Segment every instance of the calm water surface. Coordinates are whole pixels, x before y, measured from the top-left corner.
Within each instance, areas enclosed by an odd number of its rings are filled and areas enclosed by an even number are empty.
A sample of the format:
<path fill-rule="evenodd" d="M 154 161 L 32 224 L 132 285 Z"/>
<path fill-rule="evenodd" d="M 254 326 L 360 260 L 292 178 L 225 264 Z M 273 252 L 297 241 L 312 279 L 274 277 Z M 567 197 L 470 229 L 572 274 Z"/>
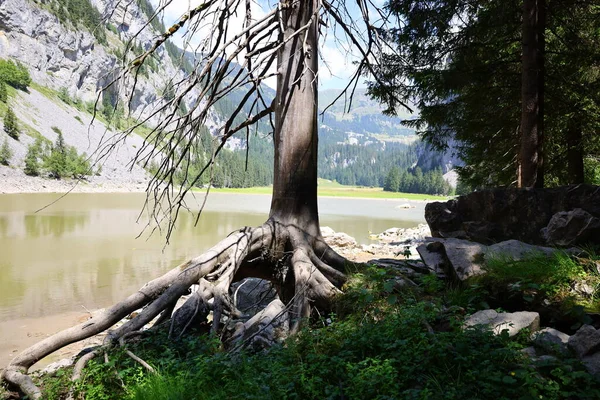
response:
<path fill-rule="evenodd" d="M 37 213 L 35 211 L 55 200 L 59 194 L 20 194 L 16 195 L 0 195 L 0 322 L 29 318 L 35 318 L 68 312 L 79 311 L 84 307 L 91 310 L 108 306 L 136 290 L 147 281 L 165 272 L 184 260 L 199 254 L 213 245 L 232 231 L 243 226 L 257 226 L 266 220 L 271 196 L 230 194 L 211 194 L 197 227 L 191 214 L 183 213 L 169 245 L 165 246 L 165 237 L 158 235 L 136 239 L 145 224 L 137 221 L 145 196 L 141 194 L 70 194 L 55 204 Z M 361 243 L 369 243 L 369 232 L 378 233 L 391 227 L 411 227 L 423 221 L 423 204 L 416 203 L 413 209 L 400 209 L 396 207 L 406 201 L 388 200 L 321 198 L 319 202 L 322 226 L 327 226 L 355 237 Z M 0 332 L 0 338 L 8 332 Z"/>

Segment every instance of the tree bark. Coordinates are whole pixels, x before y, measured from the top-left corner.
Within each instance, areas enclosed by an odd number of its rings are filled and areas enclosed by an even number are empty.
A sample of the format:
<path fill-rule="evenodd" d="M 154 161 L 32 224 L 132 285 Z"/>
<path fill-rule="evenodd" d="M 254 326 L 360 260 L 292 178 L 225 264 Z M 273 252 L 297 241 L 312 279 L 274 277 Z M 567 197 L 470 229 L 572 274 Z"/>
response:
<path fill-rule="evenodd" d="M 524 0 L 523 6 L 522 53 L 522 103 L 521 130 L 520 165 L 518 183 L 519 187 L 544 187 L 543 153 L 544 129 L 543 125 L 544 117 L 544 62 L 545 40 L 544 36 L 545 24 L 545 0 Z"/>
<path fill-rule="evenodd" d="M 584 170 L 582 140 L 582 130 L 581 123 L 576 118 L 573 122 L 571 120 L 566 133 L 567 153 L 567 161 L 568 183 L 575 184 L 584 183 Z"/>
<path fill-rule="evenodd" d="M 316 237 L 320 236 L 317 202 L 317 119 L 318 17 L 316 13 L 318 3 L 314 0 L 303 0 L 291 3 L 283 11 L 284 34 L 282 40 L 287 42 L 280 50 L 278 56 L 278 74 L 275 113 L 275 125 L 274 140 L 275 150 L 273 194 L 270 213 L 270 218 L 283 224 L 295 226 Z M 311 23 L 306 32 L 295 34 L 299 29 Z"/>

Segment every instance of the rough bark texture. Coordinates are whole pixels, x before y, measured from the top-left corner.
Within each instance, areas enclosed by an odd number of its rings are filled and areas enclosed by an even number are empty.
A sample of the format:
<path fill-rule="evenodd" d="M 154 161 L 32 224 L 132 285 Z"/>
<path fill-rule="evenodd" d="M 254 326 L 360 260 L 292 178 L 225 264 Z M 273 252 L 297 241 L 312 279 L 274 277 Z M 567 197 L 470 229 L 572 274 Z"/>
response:
<path fill-rule="evenodd" d="M 543 187 L 544 183 L 543 162 L 543 127 L 544 113 L 543 108 L 544 98 L 544 54 L 545 0 L 524 0 L 523 6 L 522 53 L 522 101 L 521 132 L 520 163 L 518 183 L 520 187 Z"/>
<path fill-rule="evenodd" d="M 573 184 L 584 183 L 584 155 L 583 150 L 582 127 L 579 121 L 575 120 L 576 121 L 571 121 L 567 130 L 567 160 L 568 182 Z"/>

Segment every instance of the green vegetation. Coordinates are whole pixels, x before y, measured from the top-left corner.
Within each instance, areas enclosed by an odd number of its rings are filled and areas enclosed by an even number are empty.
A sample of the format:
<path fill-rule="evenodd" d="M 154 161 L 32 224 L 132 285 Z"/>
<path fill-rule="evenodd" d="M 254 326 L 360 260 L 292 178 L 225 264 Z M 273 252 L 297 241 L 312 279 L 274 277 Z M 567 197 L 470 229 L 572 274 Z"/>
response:
<path fill-rule="evenodd" d="M 569 312 L 576 312 L 578 306 L 595 312 L 600 305 L 599 299 L 595 297 L 595 293 L 600 287 L 600 275 L 596 268 L 597 257 L 593 255 L 585 257 L 573 258 L 564 253 L 557 253 L 553 256 L 549 257 L 539 254 L 533 254 L 522 260 L 513 260 L 502 257 L 497 257 L 486 261 L 486 274 L 479 280 L 479 284 L 486 289 L 492 302 L 523 304 L 528 307 L 552 307 Z M 589 293 L 585 290 L 577 290 L 585 287 L 589 288 Z"/>
<path fill-rule="evenodd" d="M 19 138 L 20 131 L 17 118 L 14 112 L 10 106 L 8 106 L 4 116 L 4 130 L 12 139 L 18 140 Z"/>
<path fill-rule="evenodd" d="M 58 135 L 54 144 L 48 143 L 47 139 L 38 138 L 33 144 L 29 145 L 25 159 L 25 164 L 24 171 L 27 175 L 36 176 L 46 172 L 52 178 L 59 179 L 69 177 L 80 179 L 93 173 L 86 153 L 78 154 L 75 147 L 66 145 L 64 139 L 62 132 L 58 127 L 51 127 Z"/>
<path fill-rule="evenodd" d="M 12 152 L 9 146 L 7 137 L 5 138 L 1 147 L 0 148 L 0 164 L 8 166 L 10 162 L 10 158 L 12 157 Z"/>
<path fill-rule="evenodd" d="M 48 5 L 47 9 L 57 16 L 62 24 L 71 23 L 75 28 L 81 25 L 91 33 L 92 33 L 99 43 L 106 44 L 106 34 L 105 29 L 100 12 L 94 6 L 90 0 L 52 0 Z"/>
<path fill-rule="evenodd" d="M 429 194 L 448 195 L 453 194 L 452 188 L 444 179 L 441 169 L 435 169 L 424 173 L 419 166 L 415 168 L 414 173 L 409 170 L 401 173 L 398 168 L 393 167 L 389 172 L 386 178 L 384 186 L 384 191 L 394 192 L 417 193 Z"/>
<path fill-rule="evenodd" d="M 413 0 L 392 0 L 385 7 L 403 23 L 389 35 L 397 50 L 398 54 L 386 54 L 381 61 L 386 80 L 384 85 L 373 82 L 370 93 L 391 107 L 387 111 L 394 112 L 397 105 L 395 99 L 418 99 L 419 118 L 404 122 L 407 126 L 418 129 L 422 138 L 437 148 L 445 148 L 453 139 L 461 142 L 456 152 L 467 165 L 459 171 L 464 182 L 476 188 L 515 185 L 521 144 L 520 120 L 522 116 L 523 28 L 523 1 L 474 1 L 469 0 L 425 2 Z M 535 2 L 544 9 L 545 21 L 540 17 L 543 32 L 540 36 L 538 63 L 543 61 L 543 79 L 526 83 L 543 90 L 543 104 L 539 108 L 543 126 L 543 165 L 546 187 L 586 181 L 599 183 L 583 165 L 598 159 L 600 143 L 597 133 L 600 120 L 600 108 L 598 63 L 600 34 L 600 10 L 597 5 L 585 1 L 557 2 Z"/>
<path fill-rule="evenodd" d="M 393 192 L 387 192 L 380 188 L 352 186 L 347 186 L 343 185 L 323 179 L 319 179 L 318 194 L 321 197 L 339 197 L 362 198 L 385 199 L 429 200 L 434 200 L 443 201 L 449 198 L 445 196 L 438 196 L 422 194 Z M 263 186 L 261 187 L 239 188 L 213 188 L 210 192 L 225 193 L 256 194 L 272 194 L 272 186 Z"/>
<path fill-rule="evenodd" d="M 7 103 L 8 99 L 6 84 L 4 81 L 0 80 L 0 102 Z"/>
<path fill-rule="evenodd" d="M 32 176 L 38 176 L 40 173 L 40 163 L 39 158 L 42 153 L 44 144 L 41 139 L 37 139 L 34 143 L 28 146 L 26 156 L 24 161 L 25 165 L 24 170 L 25 174 Z"/>
<path fill-rule="evenodd" d="M 168 339 L 168 327 L 148 332 L 143 339 L 110 351 L 106 362 L 101 357 L 93 360 L 77 383 L 71 383 L 69 369 L 39 379 L 48 400 L 59 399 L 72 389 L 76 398 L 97 399 L 347 399 L 544 399 L 594 399 L 600 397 L 600 383 L 587 373 L 578 360 L 563 355 L 555 362 L 535 361 L 519 351 L 530 342 L 526 332 L 511 340 L 506 333 L 494 335 L 488 330 L 480 328 L 461 329 L 465 310 L 454 300 L 485 295 L 479 287 L 451 288 L 431 274 L 416 279 L 417 287 L 398 286 L 399 278 L 393 269 L 383 269 L 372 266 L 360 266 L 351 276 L 331 313 L 314 319 L 296 336 L 265 352 L 229 353 L 214 337 L 190 335 L 178 340 Z M 127 349 L 148 362 L 158 372 L 153 375 L 126 355 Z M 471 292 L 461 297 L 456 291 Z"/>
<path fill-rule="evenodd" d="M 0 81 L 5 83 L 17 89 L 26 90 L 31 83 L 31 78 L 28 70 L 23 64 L 9 60 L 0 59 Z M 0 98 L 0 101 L 7 101 Z"/>

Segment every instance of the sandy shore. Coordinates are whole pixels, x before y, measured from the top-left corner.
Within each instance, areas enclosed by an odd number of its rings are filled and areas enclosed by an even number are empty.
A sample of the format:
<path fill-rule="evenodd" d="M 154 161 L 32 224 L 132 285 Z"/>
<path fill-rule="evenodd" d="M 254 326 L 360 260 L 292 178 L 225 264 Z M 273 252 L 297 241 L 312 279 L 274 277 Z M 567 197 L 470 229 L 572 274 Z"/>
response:
<path fill-rule="evenodd" d="M 135 179 L 127 176 L 110 178 L 102 176 L 97 176 L 91 177 L 87 180 L 64 179 L 60 180 L 38 177 L 33 177 L 25 175 L 22 171 L 4 166 L 0 166 L 0 194 L 29 193 L 113 193 L 136 192 L 145 192 L 148 182 L 144 179 Z"/>

